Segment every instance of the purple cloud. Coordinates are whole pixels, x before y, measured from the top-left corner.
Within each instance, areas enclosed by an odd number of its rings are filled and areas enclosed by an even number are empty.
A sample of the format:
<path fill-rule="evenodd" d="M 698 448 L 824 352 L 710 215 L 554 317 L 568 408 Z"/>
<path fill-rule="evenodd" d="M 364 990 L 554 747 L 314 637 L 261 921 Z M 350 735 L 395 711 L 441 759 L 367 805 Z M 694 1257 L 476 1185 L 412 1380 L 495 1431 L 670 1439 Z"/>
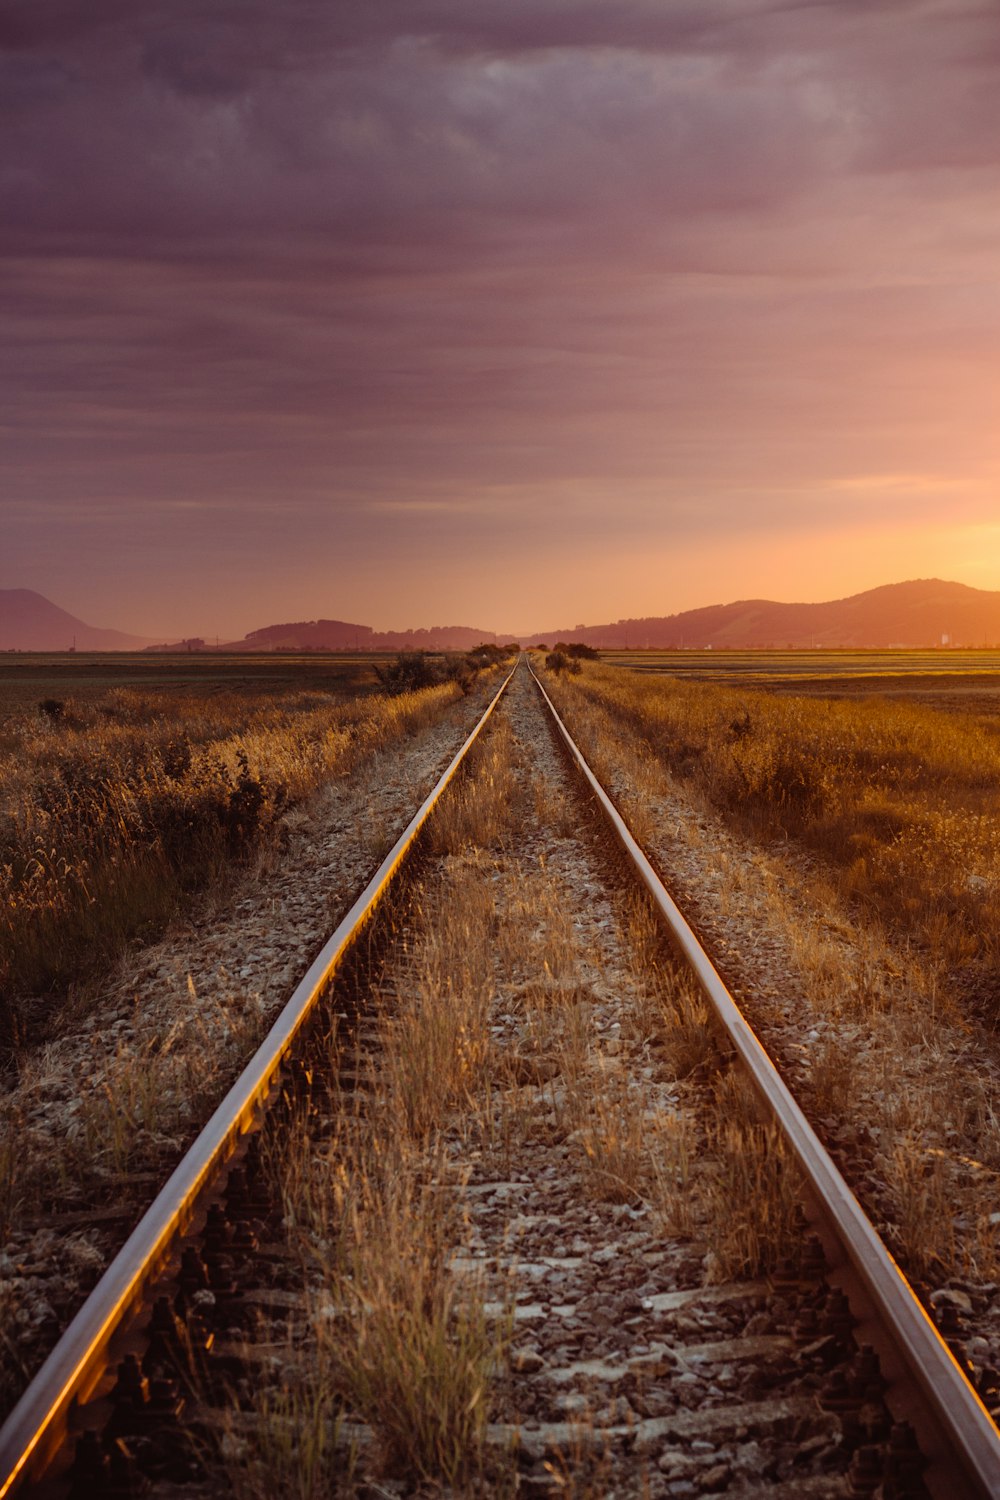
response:
<path fill-rule="evenodd" d="M 86 534 L 99 557 L 154 558 L 180 576 L 196 535 L 200 568 L 224 570 L 235 546 L 249 566 L 318 548 L 351 565 L 395 546 L 402 567 L 416 544 L 449 566 L 475 549 L 509 555 L 528 514 L 538 547 L 558 557 L 568 517 L 590 547 L 739 528 L 899 519 L 900 493 L 837 488 L 844 475 L 908 472 L 962 477 L 967 514 L 979 514 L 994 459 L 982 394 L 996 342 L 1000 59 L 993 6 L 900 0 L 746 4 L 746 0 L 574 0 L 411 0 L 325 8 L 306 3 L 36 3 L 10 6 L 0 20 L 0 399 L 5 416 L 0 472 L 9 583 L 45 587 L 46 558 L 72 560 Z M 369 617 L 384 621 L 391 594 L 376 584 Z"/>

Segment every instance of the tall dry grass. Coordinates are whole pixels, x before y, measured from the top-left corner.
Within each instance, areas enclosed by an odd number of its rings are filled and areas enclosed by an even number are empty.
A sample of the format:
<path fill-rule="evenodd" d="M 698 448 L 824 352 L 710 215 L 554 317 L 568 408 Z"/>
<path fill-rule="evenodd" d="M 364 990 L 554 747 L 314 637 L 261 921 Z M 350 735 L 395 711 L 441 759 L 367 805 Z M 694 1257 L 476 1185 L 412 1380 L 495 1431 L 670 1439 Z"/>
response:
<path fill-rule="evenodd" d="M 131 943 L 154 936 L 183 905 L 235 863 L 245 861 L 274 827 L 283 812 L 328 778 L 347 773 L 384 745 L 433 721 L 462 691 L 451 683 L 397 696 L 369 696 L 344 703 L 331 695 L 304 693 L 254 700 L 238 694 L 198 697 L 115 689 L 98 702 L 54 718 L 39 711 L 8 732 L 8 752 L 0 761 L 0 1048 L 23 1039 L 23 998 L 64 992 L 100 972 Z"/>
<path fill-rule="evenodd" d="M 635 735 L 646 754 L 693 788 L 738 831 L 760 841 L 792 840 L 822 860 L 835 897 L 893 936 L 917 946 L 947 981 L 975 989 L 993 1017 L 1000 1011 L 1000 815 L 1000 738 L 977 719 L 892 699 L 842 701 L 795 697 L 638 674 L 587 664 L 582 675 L 553 685 L 559 697 L 578 713 L 595 704 Z"/>
<path fill-rule="evenodd" d="M 314 1413 L 322 1411 L 328 1436 L 342 1420 L 345 1432 L 361 1430 L 367 1439 L 358 1458 L 367 1478 L 402 1477 L 425 1492 L 499 1494 L 511 1492 L 506 1455 L 488 1452 L 487 1426 L 506 1361 L 510 1320 L 487 1315 L 487 1288 L 480 1278 L 453 1270 L 452 1259 L 466 1239 L 464 1141 L 488 1131 L 496 1061 L 491 1030 L 496 919 L 492 854 L 507 837 L 518 798 L 509 725 L 498 719 L 473 753 L 470 770 L 449 789 L 428 841 L 435 858 L 400 927 L 401 936 L 368 1027 L 375 1045 L 370 1052 L 344 1040 L 326 1106 L 311 1105 L 291 1132 L 275 1142 L 272 1166 L 284 1204 L 284 1221 L 313 1291 L 307 1329 L 311 1381 L 292 1400 L 302 1404 L 305 1430 L 312 1433 Z M 276 1441 L 272 1436 L 275 1396 L 264 1386 L 257 1401 L 265 1440 L 244 1438 L 228 1464 L 264 1492 L 287 1425 L 288 1403 L 280 1401 Z M 308 1493 L 318 1472 L 330 1487 L 329 1441 L 316 1438 L 282 1480 L 295 1493 Z M 309 1128 L 317 1115 L 329 1120 L 318 1141 Z"/>

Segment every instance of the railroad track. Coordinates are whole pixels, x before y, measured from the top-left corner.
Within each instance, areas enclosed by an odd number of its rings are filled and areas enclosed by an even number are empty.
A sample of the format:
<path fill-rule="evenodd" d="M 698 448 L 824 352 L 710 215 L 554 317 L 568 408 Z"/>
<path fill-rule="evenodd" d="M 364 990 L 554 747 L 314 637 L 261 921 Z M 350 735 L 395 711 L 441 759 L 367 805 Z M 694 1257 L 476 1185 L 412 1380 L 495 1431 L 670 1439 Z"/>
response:
<path fill-rule="evenodd" d="M 511 1368 L 532 1382 L 533 1417 L 521 1422 L 514 1388 L 488 1437 L 496 1449 L 517 1452 L 523 1489 L 539 1493 L 604 1452 L 618 1454 L 608 1474 L 654 1461 L 661 1493 L 776 1493 L 824 1496 L 875 1493 L 951 1497 L 1000 1495 L 1000 1445 L 993 1422 L 810 1128 L 699 944 L 592 773 L 525 662 L 505 681 L 468 740 L 317 958 L 260 1048 L 75 1319 L 0 1432 L 0 1494 L 141 1494 L 151 1478 L 206 1494 L 203 1457 L 217 1410 L 254 1364 L 252 1350 L 221 1347 L 232 1324 L 302 1309 L 303 1295 L 287 1286 L 289 1257 L 273 1247 L 275 1211 L 265 1203 L 261 1140 L 300 1114 L 313 1075 L 322 1071 L 331 1012 L 338 1018 L 338 1082 L 322 1106 L 306 1105 L 321 1136 L 338 1128 L 330 1113 L 364 1097 L 371 1080 L 361 1059 L 381 1042 L 366 992 L 373 982 L 391 988 L 392 964 L 416 942 L 403 888 L 424 859 L 429 830 L 505 699 L 514 697 L 507 718 L 524 727 L 544 699 L 558 743 L 603 841 L 645 891 L 777 1126 L 804 1182 L 805 1254 L 769 1278 L 702 1286 L 647 1283 L 645 1296 L 616 1295 L 638 1355 L 598 1333 L 609 1313 L 597 1298 L 597 1337 L 574 1312 L 596 1297 L 590 1262 L 608 1267 L 615 1235 L 634 1240 L 636 1264 L 668 1276 L 645 1234 L 632 1190 L 610 1194 L 625 1200 L 595 1214 L 607 1243 L 597 1248 L 578 1232 L 570 1256 L 535 1226 L 548 1189 L 529 1180 L 540 1145 L 504 1149 L 526 1169 L 499 1183 L 486 1166 L 466 1186 L 481 1264 L 501 1269 L 505 1252 L 489 1238 L 518 1209 L 530 1279 L 556 1278 L 562 1295 L 496 1304 L 513 1326 Z M 736 1461 L 685 1469 L 685 1462 L 749 1434 L 800 1433 L 817 1405 L 824 1418 L 799 1444 L 798 1455 L 830 1452 L 829 1471 L 786 1480 L 778 1457 L 773 1476 L 753 1491 Z M 700 1411 L 667 1372 L 680 1361 L 683 1379 L 722 1366 L 742 1395 L 728 1400 L 724 1380 Z M 587 1003 L 605 1028 L 598 1060 L 605 1072 L 621 1052 L 611 999 Z M 709 1337 L 657 1342 L 642 1320 L 693 1321 Z M 541 1098 L 553 1080 L 529 1057 L 527 1092 Z M 763 1316 L 766 1332 L 739 1339 L 718 1336 Z M 627 1390 L 595 1418 L 593 1390 Z M 379 937 L 380 913 L 396 908 L 396 936 Z M 648 1097 L 676 1100 L 652 1075 Z M 180 1429 L 198 1434 L 194 1446 L 174 1443 Z M 507 1284 L 526 1274 L 507 1257 Z M 744 1399 L 759 1378 L 762 1399 Z M 624 1287 L 632 1272 L 615 1262 Z M 759 1358 L 756 1374 L 740 1362 Z M 273 1335 L 252 1336 L 273 1348 Z"/>

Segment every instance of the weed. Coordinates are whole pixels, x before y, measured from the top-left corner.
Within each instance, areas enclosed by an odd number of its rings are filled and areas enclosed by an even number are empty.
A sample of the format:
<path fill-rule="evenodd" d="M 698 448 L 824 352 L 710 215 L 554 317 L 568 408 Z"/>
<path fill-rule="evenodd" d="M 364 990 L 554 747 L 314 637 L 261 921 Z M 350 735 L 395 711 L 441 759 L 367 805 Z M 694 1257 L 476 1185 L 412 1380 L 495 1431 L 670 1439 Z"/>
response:
<path fill-rule="evenodd" d="M 450 1273 L 446 1262 L 455 1231 L 446 1199 L 431 1180 L 424 1161 L 391 1150 L 386 1157 L 370 1156 L 365 1174 L 344 1185 L 349 1200 L 343 1210 L 342 1266 L 329 1277 L 330 1296 L 343 1313 L 328 1329 L 324 1352 L 342 1397 L 375 1431 L 387 1470 L 458 1485 L 482 1467 L 492 1378 L 502 1356 L 502 1334 L 486 1317 L 481 1292 Z"/>
<path fill-rule="evenodd" d="M 712 1267 L 714 1279 L 724 1281 L 743 1276 L 757 1276 L 772 1271 L 782 1257 L 791 1255 L 798 1237 L 797 1210 L 800 1192 L 799 1172 L 776 1124 L 761 1117 L 761 1107 L 751 1083 L 741 1071 L 732 1071 L 721 1078 L 716 1090 L 718 1122 L 711 1128 L 709 1141 L 710 1165 L 701 1193 L 711 1224 Z"/>
<path fill-rule="evenodd" d="M 812 1086 L 821 1108 L 836 1114 L 846 1111 L 851 1101 L 854 1082 L 854 1059 L 851 1051 L 831 1028 L 811 1050 L 810 1061 Z"/>
<path fill-rule="evenodd" d="M 903 1134 L 895 1143 L 887 1159 L 889 1191 L 893 1196 L 898 1234 L 906 1247 L 910 1266 L 919 1276 L 939 1278 L 955 1261 L 955 1203 L 953 1166 L 946 1156 L 928 1152 L 919 1138 Z"/>
<path fill-rule="evenodd" d="M 630 1088 L 628 1079 L 620 1069 L 609 1068 L 607 1063 L 599 1058 L 588 1082 L 588 1119 L 578 1132 L 593 1193 L 599 1200 L 621 1203 L 633 1202 L 644 1197 L 648 1191 L 650 1171 L 646 1121 L 641 1101 Z"/>
<path fill-rule="evenodd" d="M 21 1194 L 21 1178 L 22 1156 L 21 1150 L 13 1136 L 0 1138 L 0 1244 L 5 1243 L 10 1226 L 18 1211 Z"/>
<path fill-rule="evenodd" d="M 516 777 L 519 766 L 517 750 L 507 720 L 493 721 L 489 734 L 479 740 L 473 748 L 465 771 L 452 785 L 436 811 L 430 830 L 430 847 L 438 854 L 458 854 L 471 847 L 500 848 L 518 815 L 521 794 Z"/>
<path fill-rule="evenodd" d="M 664 1233 L 683 1237 L 692 1233 L 696 1220 L 693 1168 L 698 1156 L 698 1141 L 694 1127 L 688 1116 L 681 1114 L 666 1114 L 658 1120 L 650 1154 L 651 1200 L 656 1217 Z"/>
<path fill-rule="evenodd" d="M 342 1442 L 339 1403 L 322 1348 L 309 1339 L 309 1328 L 289 1328 L 285 1345 L 273 1351 L 274 1371 L 254 1384 L 248 1420 L 238 1420 L 235 1411 L 224 1420 L 220 1449 L 227 1485 L 239 1500 L 271 1500 L 278 1494 L 294 1500 L 319 1500 L 353 1493 L 354 1452 Z"/>

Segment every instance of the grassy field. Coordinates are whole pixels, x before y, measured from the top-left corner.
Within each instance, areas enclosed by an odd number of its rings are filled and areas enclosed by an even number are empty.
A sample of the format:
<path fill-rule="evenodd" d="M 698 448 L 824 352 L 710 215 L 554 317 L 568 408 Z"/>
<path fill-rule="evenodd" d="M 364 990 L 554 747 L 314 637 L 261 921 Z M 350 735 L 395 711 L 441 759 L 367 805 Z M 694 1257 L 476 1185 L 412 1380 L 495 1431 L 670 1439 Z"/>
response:
<path fill-rule="evenodd" d="M 842 653 L 836 675 L 829 655 L 751 653 L 717 658 L 705 672 L 674 670 L 677 661 L 694 653 L 658 654 L 635 665 L 587 664 L 565 687 L 581 703 L 589 700 L 640 740 L 645 753 L 699 793 L 741 834 L 766 843 L 789 841 L 822 860 L 834 896 L 862 919 L 921 951 L 940 976 L 942 991 L 974 999 L 989 1018 L 1000 1018 L 1000 819 L 996 802 L 1000 776 L 1000 670 L 991 676 L 983 653 L 936 653 L 942 667 L 929 688 L 926 658 L 914 654 Z"/>
<path fill-rule="evenodd" d="M 44 698 L 70 698 L 82 706 L 97 701 L 114 686 L 179 696 L 193 692 L 207 697 L 226 693 L 269 698 L 294 690 L 311 690 L 339 696 L 378 691 L 376 668 L 392 658 L 390 653 L 340 653 L 180 654 L 0 653 L 0 722 L 34 707 Z"/>
<path fill-rule="evenodd" d="M 731 650 L 670 650 L 604 651 L 601 660 L 634 671 L 708 682 L 746 683 L 797 692 L 864 693 L 943 693 L 1000 692 L 1000 652 L 992 650 Z"/>
<path fill-rule="evenodd" d="M 151 938 L 201 890 L 247 860 L 288 808 L 330 777 L 345 774 L 388 742 L 427 723 L 462 694 L 463 684 L 451 679 L 408 692 L 386 692 L 376 672 L 384 657 L 281 655 L 276 657 L 0 656 L 0 1050 L 26 1039 L 31 997 L 46 997 L 45 1013 L 57 1013 L 130 944 Z"/>

